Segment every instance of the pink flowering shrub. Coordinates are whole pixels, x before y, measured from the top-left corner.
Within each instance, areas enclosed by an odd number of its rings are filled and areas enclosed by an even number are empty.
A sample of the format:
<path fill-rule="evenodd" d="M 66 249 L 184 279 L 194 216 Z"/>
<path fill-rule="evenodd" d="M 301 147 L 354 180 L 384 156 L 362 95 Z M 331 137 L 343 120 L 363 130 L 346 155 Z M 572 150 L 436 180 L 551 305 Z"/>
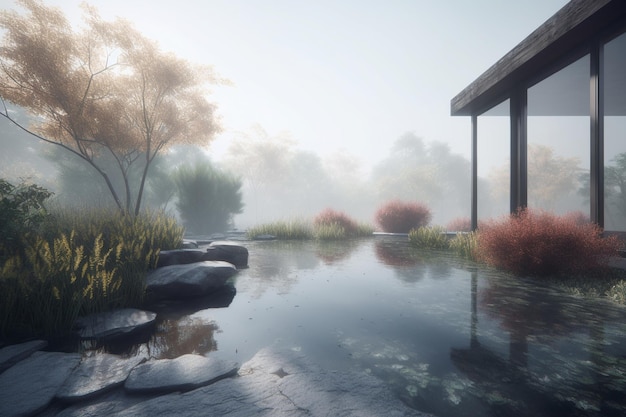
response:
<path fill-rule="evenodd" d="M 432 217 L 430 209 L 426 205 L 415 202 L 403 202 L 399 200 L 395 200 L 387 203 L 382 206 L 376 211 L 375 218 L 377 224 L 381 227 L 384 232 L 393 233 L 408 233 L 410 230 L 428 225 Z"/>
<path fill-rule="evenodd" d="M 342 212 L 341 212 L 328 208 L 318 214 L 314 219 L 314 227 L 325 226 L 340 226 L 345 232 L 347 236 L 354 236 L 358 234 L 359 228 L 358 223 Z"/>
<path fill-rule="evenodd" d="M 615 237 L 602 237 L 602 230 L 593 223 L 581 223 L 579 215 L 558 216 L 549 212 L 526 209 L 506 217 L 488 222 L 481 226 L 478 236 L 477 254 L 479 259 L 490 265 L 511 271 L 517 274 L 544 276 L 553 274 L 577 272 L 605 266 L 609 258 L 617 255 L 622 243 Z"/>

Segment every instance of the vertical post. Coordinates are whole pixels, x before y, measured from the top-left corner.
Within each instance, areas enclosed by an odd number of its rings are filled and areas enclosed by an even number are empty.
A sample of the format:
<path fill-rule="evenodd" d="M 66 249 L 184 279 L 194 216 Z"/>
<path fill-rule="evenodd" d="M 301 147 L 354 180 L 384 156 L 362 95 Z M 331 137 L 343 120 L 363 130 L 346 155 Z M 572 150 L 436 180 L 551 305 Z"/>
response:
<path fill-rule="evenodd" d="M 510 212 L 513 213 L 518 209 L 527 206 L 527 92 L 525 88 L 513 92 L 510 98 L 510 172 Z"/>
<path fill-rule="evenodd" d="M 477 129 L 478 131 L 477 122 L 477 114 L 471 114 L 471 139 L 472 143 L 471 148 L 471 229 L 476 231 L 478 223 L 477 218 L 478 218 L 477 207 L 477 162 L 478 158 L 477 153 Z"/>
<path fill-rule="evenodd" d="M 590 58 L 590 179 L 590 220 L 604 228 L 604 116 L 604 83 L 602 71 L 603 69 L 603 51 L 598 41 L 594 41 L 591 49 Z"/>

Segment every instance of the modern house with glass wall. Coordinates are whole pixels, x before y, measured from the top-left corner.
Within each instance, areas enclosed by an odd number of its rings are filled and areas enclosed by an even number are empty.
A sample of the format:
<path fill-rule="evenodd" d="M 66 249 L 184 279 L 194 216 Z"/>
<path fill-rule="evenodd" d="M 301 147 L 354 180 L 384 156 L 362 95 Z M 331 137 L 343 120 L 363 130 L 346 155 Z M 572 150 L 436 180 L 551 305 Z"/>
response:
<path fill-rule="evenodd" d="M 544 209 L 561 214 L 574 211 L 581 212 L 609 232 L 626 232 L 626 0 L 572 0 L 455 97 L 451 100 L 451 115 L 471 117 L 472 162 L 472 224 L 475 229 L 481 220 L 512 212 L 521 207 Z"/>

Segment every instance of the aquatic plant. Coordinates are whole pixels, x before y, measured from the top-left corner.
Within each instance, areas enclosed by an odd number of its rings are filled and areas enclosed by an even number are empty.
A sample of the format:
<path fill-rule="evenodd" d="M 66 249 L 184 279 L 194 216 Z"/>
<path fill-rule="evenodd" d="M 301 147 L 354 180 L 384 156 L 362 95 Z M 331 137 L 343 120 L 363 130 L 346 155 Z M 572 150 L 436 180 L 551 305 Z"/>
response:
<path fill-rule="evenodd" d="M 517 274 L 542 276 L 563 273 L 583 271 L 605 266 L 610 258 L 617 255 L 622 244 L 617 237 L 602 237 L 602 231 L 597 225 L 590 223 L 580 224 L 577 220 L 577 216 L 560 216 L 544 211 L 522 209 L 511 215 L 491 221 L 482 226 L 478 238 L 478 258 L 490 265 L 511 271 Z"/>
<path fill-rule="evenodd" d="M 448 239 L 445 233 L 445 229 L 440 226 L 434 226 L 430 227 L 421 227 L 411 230 L 408 235 L 409 242 L 414 246 L 419 248 L 440 249 L 447 249 L 449 246 Z"/>
<path fill-rule="evenodd" d="M 376 223 L 381 227 L 384 232 L 395 233 L 407 233 L 412 229 L 427 226 L 431 219 L 432 215 L 430 210 L 426 205 L 415 202 L 405 202 L 398 200 L 394 200 L 385 204 L 378 209 L 375 214 Z"/>
<path fill-rule="evenodd" d="M 255 226 L 247 230 L 247 234 L 248 238 L 253 239 L 263 235 L 272 235 L 279 239 L 295 239 L 300 240 L 314 238 L 313 230 L 309 222 L 302 220 L 291 220 L 287 221 L 278 221 Z"/>

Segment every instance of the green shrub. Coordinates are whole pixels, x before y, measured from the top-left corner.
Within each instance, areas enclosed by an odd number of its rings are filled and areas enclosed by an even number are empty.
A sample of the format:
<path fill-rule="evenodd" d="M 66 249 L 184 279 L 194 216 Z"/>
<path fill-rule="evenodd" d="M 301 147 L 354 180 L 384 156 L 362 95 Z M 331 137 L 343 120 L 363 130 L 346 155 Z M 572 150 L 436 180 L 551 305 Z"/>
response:
<path fill-rule="evenodd" d="M 603 238 L 601 229 L 597 225 L 589 223 L 580 224 L 575 216 L 558 216 L 547 212 L 525 209 L 499 220 L 495 220 L 482 226 L 478 235 L 478 257 L 487 264 L 521 274 L 544 276 L 553 274 L 585 271 L 606 265 L 610 257 L 616 256 L 622 244 L 615 236 Z"/>
<path fill-rule="evenodd" d="M 23 182 L 16 186 L 3 179 L 0 179 L 0 262 L 13 252 L 17 250 L 20 244 L 20 240 L 24 234 L 37 228 L 45 220 L 47 213 L 44 203 L 52 194 L 52 193 L 43 188 L 36 185 Z"/>
<path fill-rule="evenodd" d="M 263 235 L 272 235 L 279 239 L 285 239 L 289 240 L 294 239 L 300 240 L 314 238 L 313 230 L 311 226 L 308 222 L 301 220 L 293 220 L 289 221 L 279 221 L 271 223 L 259 225 L 248 229 L 247 234 L 248 238 L 253 239 Z"/>
<path fill-rule="evenodd" d="M 440 249 L 446 249 L 449 247 L 448 240 L 443 227 L 437 226 L 431 227 L 421 227 L 411 230 L 408 235 L 409 242 L 414 246 L 419 248 Z"/>
<path fill-rule="evenodd" d="M 430 221 L 432 216 L 429 208 L 423 204 L 414 202 L 403 202 L 398 200 L 394 200 L 385 204 L 378 209 L 375 215 L 376 223 L 381 227 L 384 232 L 393 233 L 407 233 L 412 229 L 427 226 Z"/>

